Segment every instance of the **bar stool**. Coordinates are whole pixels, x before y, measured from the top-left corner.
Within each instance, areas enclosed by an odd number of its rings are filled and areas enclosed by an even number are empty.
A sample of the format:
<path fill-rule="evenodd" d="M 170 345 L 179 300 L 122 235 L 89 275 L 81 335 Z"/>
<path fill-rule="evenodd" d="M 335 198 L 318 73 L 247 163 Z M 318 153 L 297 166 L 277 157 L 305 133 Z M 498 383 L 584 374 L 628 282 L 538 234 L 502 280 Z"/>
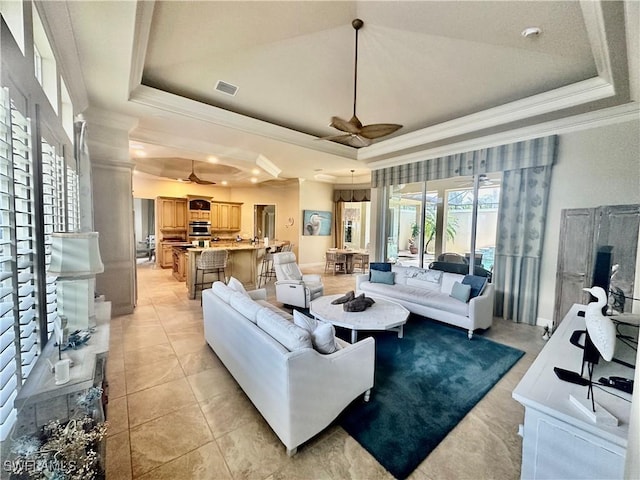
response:
<path fill-rule="evenodd" d="M 205 282 L 205 274 L 212 273 L 217 274 L 217 279 L 226 283 L 225 269 L 227 264 L 228 256 L 228 251 L 219 249 L 207 249 L 202 251 L 196 262 L 196 266 L 194 282 L 194 293 L 193 297 L 195 300 L 199 286 L 202 291 L 205 285 L 212 283 L 212 281 Z M 202 272 L 201 281 L 198 283 L 198 272 Z M 222 272 L 222 279 L 219 277 Z"/>
<path fill-rule="evenodd" d="M 275 272 L 273 265 L 273 252 L 271 252 L 271 247 L 267 247 L 261 264 L 260 271 L 258 278 L 258 288 L 267 283 L 271 279 L 276 279 Z"/>

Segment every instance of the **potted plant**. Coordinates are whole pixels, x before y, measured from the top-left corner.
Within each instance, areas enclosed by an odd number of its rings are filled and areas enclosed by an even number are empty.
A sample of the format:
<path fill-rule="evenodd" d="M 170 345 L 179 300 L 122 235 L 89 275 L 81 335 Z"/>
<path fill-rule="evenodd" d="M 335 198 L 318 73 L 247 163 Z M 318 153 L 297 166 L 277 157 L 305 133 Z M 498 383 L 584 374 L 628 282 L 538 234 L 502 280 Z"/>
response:
<path fill-rule="evenodd" d="M 418 248 L 416 244 L 416 240 L 418 239 L 420 230 L 418 224 L 414 222 L 411 226 L 411 236 L 409 240 L 409 250 L 411 254 L 415 254 L 418 252 Z"/>

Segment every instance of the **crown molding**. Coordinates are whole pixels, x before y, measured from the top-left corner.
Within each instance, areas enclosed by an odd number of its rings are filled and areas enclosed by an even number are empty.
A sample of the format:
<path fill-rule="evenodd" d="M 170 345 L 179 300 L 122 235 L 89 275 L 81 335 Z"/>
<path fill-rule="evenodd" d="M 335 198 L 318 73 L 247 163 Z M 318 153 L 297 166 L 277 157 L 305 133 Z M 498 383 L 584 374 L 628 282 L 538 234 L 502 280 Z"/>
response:
<path fill-rule="evenodd" d="M 385 141 L 358 150 L 358 160 L 367 160 L 406 149 L 413 148 L 460 135 L 471 133 L 567 108 L 610 97 L 616 94 L 613 86 L 599 77 L 595 77 L 580 82 L 536 95 L 500 106 L 462 117 Z"/>
<path fill-rule="evenodd" d="M 422 151 L 373 162 L 366 165 L 373 170 L 415 162 L 422 161 L 443 156 L 467 152 L 531 139 L 556 134 L 564 134 L 626 122 L 640 121 L 640 103 L 632 102 L 623 105 L 612 107 L 518 129 L 433 148 Z"/>
<path fill-rule="evenodd" d="M 585 24 L 585 26 L 590 43 L 592 53 L 598 74 L 598 76 L 609 83 L 613 83 L 613 77 L 612 66 L 608 47 L 605 23 L 603 9 L 603 4 L 601 1 L 585 0 L 580 0 L 580 6 Z"/>
<path fill-rule="evenodd" d="M 152 22 L 153 13 L 155 6 L 155 0 L 147 0 L 143 1 L 138 1 L 136 5 L 135 19 L 132 50 L 131 64 L 129 80 L 129 92 L 133 91 L 137 86 L 141 84 L 149 38 Z"/>
<path fill-rule="evenodd" d="M 48 38 L 56 40 L 49 42 L 55 58 L 57 66 L 60 70 L 73 104 L 74 110 L 74 115 L 85 110 L 89 105 L 87 90 L 80 62 L 80 57 L 77 47 L 77 43 L 73 31 L 71 19 L 67 3 L 61 2 L 35 1 L 34 3 Z"/>
<path fill-rule="evenodd" d="M 230 128 L 310 149 L 351 159 L 356 159 L 357 152 L 354 148 L 332 142 L 319 140 L 317 137 L 283 127 L 189 99 L 144 85 L 139 85 L 129 94 L 131 102 L 159 109 L 221 126 L 226 128 Z"/>
<path fill-rule="evenodd" d="M 233 147 L 229 147 L 204 140 L 200 140 L 169 132 L 149 129 L 139 127 L 130 133 L 130 141 L 139 142 L 162 146 L 187 151 L 201 153 L 203 157 L 214 155 L 238 162 L 254 164 L 259 155 L 258 153 Z"/>

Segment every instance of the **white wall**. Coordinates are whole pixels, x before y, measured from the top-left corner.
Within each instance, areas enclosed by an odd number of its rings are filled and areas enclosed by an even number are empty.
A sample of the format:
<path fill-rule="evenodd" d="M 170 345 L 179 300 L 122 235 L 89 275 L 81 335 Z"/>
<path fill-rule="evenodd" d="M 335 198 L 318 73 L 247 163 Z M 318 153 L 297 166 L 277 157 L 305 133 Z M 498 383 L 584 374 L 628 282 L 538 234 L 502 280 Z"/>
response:
<path fill-rule="evenodd" d="M 604 205 L 633 204 L 640 203 L 640 121 L 634 121 L 560 135 L 557 162 L 553 169 L 542 258 L 538 319 L 538 324 L 549 324 L 553 318 L 555 294 L 555 286 L 561 210 L 569 208 L 590 208 Z M 640 283 L 639 277 L 635 284 Z"/>

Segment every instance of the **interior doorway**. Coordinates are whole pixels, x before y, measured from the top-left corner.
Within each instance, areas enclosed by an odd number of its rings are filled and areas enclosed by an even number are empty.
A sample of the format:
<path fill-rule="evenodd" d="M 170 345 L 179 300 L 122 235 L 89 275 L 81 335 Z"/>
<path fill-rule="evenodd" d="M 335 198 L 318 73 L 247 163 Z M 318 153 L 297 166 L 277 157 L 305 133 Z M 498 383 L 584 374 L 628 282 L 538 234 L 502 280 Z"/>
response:
<path fill-rule="evenodd" d="M 254 204 L 254 237 L 261 239 L 266 237 L 272 240 L 275 239 L 276 211 L 276 205 L 270 204 Z"/>
<path fill-rule="evenodd" d="M 155 199 L 134 198 L 134 230 L 136 250 L 136 262 L 138 263 L 155 260 Z"/>

